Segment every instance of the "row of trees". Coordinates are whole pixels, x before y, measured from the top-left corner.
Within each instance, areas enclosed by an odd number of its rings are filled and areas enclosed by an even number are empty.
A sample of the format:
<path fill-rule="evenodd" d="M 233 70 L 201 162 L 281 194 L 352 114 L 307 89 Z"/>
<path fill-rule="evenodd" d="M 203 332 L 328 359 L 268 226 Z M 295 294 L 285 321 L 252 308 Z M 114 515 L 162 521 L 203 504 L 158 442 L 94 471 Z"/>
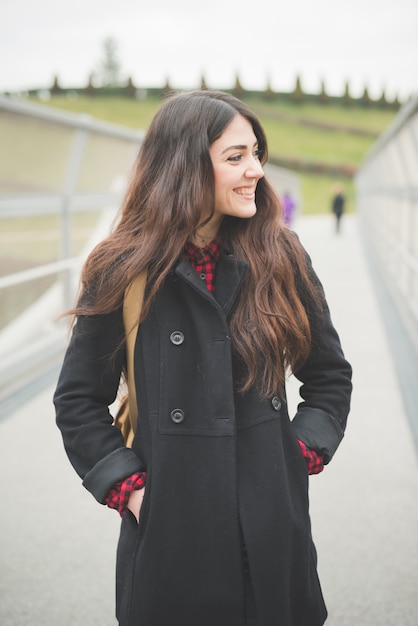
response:
<path fill-rule="evenodd" d="M 226 90 L 241 98 L 252 96 L 259 97 L 268 101 L 289 101 L 300 104 L 311 102 L 318 102 L 324 105 L 331 103 L 347 106 L 375 107 L 398 110 L 401 104 L 398 97 L 392 100 L 387 99 L 384 89 L 378 99 L 371 98 L 367 85 L 359 97 L 351 96 L 349 82 L 346 82 L 344 93 L 340 96 L 331 95 L 327 93 L 325 83 L 322 81 L 320 92 L 316 94 L 305 92 L 302 86 L 300 77 L 297 77 L 294 89 L 289 92 L 277 92 L 268 84 L 265 90 L 249 90 L 243 87 L 237 75 L 233 89 Z M 55 76 L 52 85 L 49 90 L 52 95 L 63 95 L 70 92 L 83 94 L 89 96 L 122 96 L 132 98 L 143 98 L 148 95 L 162 97 L 174 91 L 168 79 L 163 87 L 138 87 L 130 76 L 126 81 L 115 84 L 98 84 L 94 74 L 90 74 L 87 86 L 80 88 L 63 88 L 60 84 L 59 77 Z M 206 80 L 202 76 L 200 84 L 201 89 L 208 89 Z"/>
<path fill-rule="evenodd" d="M 132 98 L 142 98 L 148 95 L 162 97 L 173 91 L 168 79 L 165 85 L 159 88 L 138 88 L 131 76 L 126 80 L 122 79 L 121 64 L 119 60 L 117 42 L 111 38 L 107 38 L 103 43 L 102 58 L 96 70 L 91 73 L 87 85 L 81 88 L 69 89 L 61 87 L 59 77 L 55 76 L 49 92 L 54 95 L 59 95 L 71 92 L 79 93 L 90 96 L 104 96 L 108 95 L 121 96 Z M 297 75 L 294 89 L 289 92 L 278 92 L 273 89 L 269 81 L 265 89 L 261 91 L 247 90 L 243 86 L 237 74 L 234 86 L 229 91 L 242 98 L 250 96 L 255 96 L 271 101 L 291 101 L 295 103 L 318 102 L 325 105 L 331 103 L 347 106 L 377 107 L 397 110 L 401 104 L 397 96 L 394 100 L 388 100 L 384 90 L 378 99 L 372 99 L 366 86 L 361 96 L 357 98 L 351 95 L 349 83 L 346 82 L 344 93 L 340 96 L 329 95 L 322 80 L 320 92 L 315 94 L 305 92 L 302 86 L 301 77 Z M 202 75 L 200 88 L 204 89 L 208 88 L 205 77 Z"/>
<path fill-rule="evenodd" d="M 295 103 L 318 102 L 325 105 L 330 103 L 339 104 L 346 106 L 356 105 L 365 107 L 376 106 L 383 108 L 398 110 L 401 104 L 398 97 L 392 100 L 388 99 L 384 90 L 379 98 L 373 100 L 366 85 L 363 92 L 358 98 L 351 95 L 349 83 L 350 82 L 346 81 L 344 93 L 340 96 L 336 96 L 328 94 L 324 81 L 321 82 L 320 92 L 316 94 L 305 92 L 302 86 L 301 76 L 297 76 L 294 89 L 289 92 L 278 92 L 274 91 L 269 83 L 264 91 L 260 92 L 253 92 L 267 100 L 289 100 Z M 237 75 L 233 92 L 243 95 L 250 92 L 244 90 Z"/>

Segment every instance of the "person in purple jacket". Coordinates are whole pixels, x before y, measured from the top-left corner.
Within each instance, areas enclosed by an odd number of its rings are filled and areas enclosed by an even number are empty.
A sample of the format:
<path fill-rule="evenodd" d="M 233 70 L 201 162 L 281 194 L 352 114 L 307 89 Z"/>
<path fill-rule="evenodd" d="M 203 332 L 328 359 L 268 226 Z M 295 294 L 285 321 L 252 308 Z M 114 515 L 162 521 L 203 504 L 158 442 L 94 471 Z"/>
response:
<path fill-rule="evenodd" d="M 290 228 L 293 226 L 296 209 L 296 203 L 289 191 L 285 191 L 282 196 L 283 210 L 283 215 L 285 224 Z"/>

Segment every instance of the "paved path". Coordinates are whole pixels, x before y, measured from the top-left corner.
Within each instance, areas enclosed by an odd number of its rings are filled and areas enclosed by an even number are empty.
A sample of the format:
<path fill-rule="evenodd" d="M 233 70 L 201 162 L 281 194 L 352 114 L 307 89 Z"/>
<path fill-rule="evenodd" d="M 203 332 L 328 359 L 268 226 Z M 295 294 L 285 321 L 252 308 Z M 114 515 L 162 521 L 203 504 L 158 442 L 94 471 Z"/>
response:
<path fill-rule="evenodd" d="M 355 216 L 345 216 L 341 236 L 334 235 L 331 216 L 299 219 L 296 228 L 322 280 L 347 357 L 353 364 L 355 389 L 347 434 L 331 465 L 322 474 L 311 478 L 311 506 L 314 537 L 319 551 L 319 570 L 330 615 L 326 626 L 418 626 L 418 463 L 378 307 L 359 241 Z M 48 389 L 0 424 L 0 466 L 2 511 L 0 519 L 0 625 L 8 626 L 116 626 L 113 616 L 114 560 L 119 521 L 116 513 L 98 505 L 84 489 L 66 459 L 56 427 L 51 399 L 53 389 Z M 290 383 L 291 404 L 296 404 L 295 387 Z"/>
<path fill-rule="evenodd" d="M 320 574 L 330 614 L 327 626 L 418 626 L 418 467 L 417 456 L 395 373 L 378 305 L 359 239 L 355 216 L 344 216 L 341 236 L 334 235 L 331 217 L 302 218 L 296 228 L 309 252 L 325 287 L 335 324 L 339 331 L 346 355 L 354 367 L 354 393 L 346 436 L 332 462 L 321 475 L 311 478 L 311 507 L 314 537 L 318 548 Z"/>

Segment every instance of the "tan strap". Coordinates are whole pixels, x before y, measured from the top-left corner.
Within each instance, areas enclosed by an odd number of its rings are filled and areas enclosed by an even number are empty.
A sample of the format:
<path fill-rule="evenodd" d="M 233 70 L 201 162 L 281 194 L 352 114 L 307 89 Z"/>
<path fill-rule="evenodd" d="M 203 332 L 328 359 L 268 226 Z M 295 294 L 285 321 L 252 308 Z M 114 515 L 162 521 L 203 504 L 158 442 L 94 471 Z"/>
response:
<path fill-rule="evenodd" d="M 147 270 L 145 269 L 132 281 L 125 291 L 123 305 L 123 317 L 126 339 L 127 380 L 129 409 L 129 415 L 132 429 L 130 437 L 127 443 L 128 447 L 132 442 L 133 436 L 136 430 L 137 425 L 138 413 L 136 393 L 134 362 L 134 351 L 140 320 L 147 276 Z"/>

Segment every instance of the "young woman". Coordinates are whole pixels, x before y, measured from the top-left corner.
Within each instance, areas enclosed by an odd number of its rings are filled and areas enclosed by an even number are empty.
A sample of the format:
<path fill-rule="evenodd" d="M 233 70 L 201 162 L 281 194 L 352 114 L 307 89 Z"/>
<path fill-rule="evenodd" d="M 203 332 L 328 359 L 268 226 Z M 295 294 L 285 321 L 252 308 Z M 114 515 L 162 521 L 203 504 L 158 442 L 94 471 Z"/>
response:
<path fill-rule="evenodd" d="M 122 517 L 117 563 L 117 616 L 121 626 L 321 626 L 327 617 L 319 583 L 308 509 L 308 473 L 317 473 L 330 461 L 344 434 L 351 392 L 351 369 L 344 356 L 319 282 L 296 235 L 283 226 L 279 199 L 263 175 L 268 146 L 260 123 L 248 107 L 228 93 L 201 91 L 173 96 L 160 107 L 144 139 L 116 228 L 89 256 L 82 275 L 82 295 L 75 311 L 77 319 L 55 394 L 57 419 L 71 463 L 98 501 L 118 509 Z M 107 407 L 115 401 L 125 360 L 122 306 L 125 289 L 145 267 L 148 273 L 144 304 L 135 349 L 135 380 L 139 417 L 132 448 L 126 447 Z M 300 379 L 302 401 L 293 420 L 289 421 L 284 383 L 289 370 Z"/>

